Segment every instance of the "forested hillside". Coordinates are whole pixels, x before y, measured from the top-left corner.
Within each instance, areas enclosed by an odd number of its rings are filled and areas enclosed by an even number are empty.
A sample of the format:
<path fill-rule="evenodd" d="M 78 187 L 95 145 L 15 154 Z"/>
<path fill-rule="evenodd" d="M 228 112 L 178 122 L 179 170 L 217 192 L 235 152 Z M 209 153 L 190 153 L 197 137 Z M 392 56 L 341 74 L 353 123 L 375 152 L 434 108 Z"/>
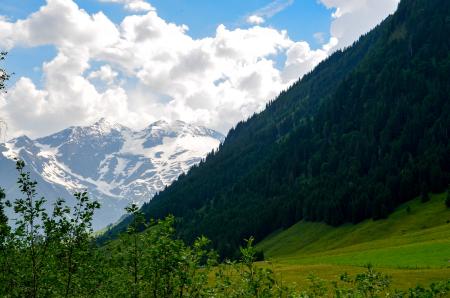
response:
<path fill-rule="evenodd" d="M 147 218 L 161 218 L 172 213 L 178 220 L 177 227 L 184 240 L 193 241 L 198 234 L 209 237 L 222 255 L 232 256 L 242 240 L 252 235 L 259 241 L 274 230 L 288 227 L 301 220 L 322 221 L 334 225 L 366 219 L 386 217 L 396 206 L 422 193 L 425 201 L 427 192 L 442 192 L 450 181 L 450 38 L 450 2 L 441 0 L 402 0 L 396 13 L 345 51 L 338 51 L 268 105 L 265 110 L 233 128 L 219 149 L 144 206 L 142 210 Z M 105 234 L 105 239 L 125 229 L 130 217 Z"/>

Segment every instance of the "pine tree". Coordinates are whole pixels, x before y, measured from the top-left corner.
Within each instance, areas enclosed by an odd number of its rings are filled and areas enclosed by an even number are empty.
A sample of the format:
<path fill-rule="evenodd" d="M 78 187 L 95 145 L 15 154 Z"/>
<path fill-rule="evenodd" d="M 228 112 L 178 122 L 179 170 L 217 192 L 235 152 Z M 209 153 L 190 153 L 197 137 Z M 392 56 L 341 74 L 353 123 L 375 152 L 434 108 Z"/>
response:
<path fill-rule="evenodd" d="M 445 202 L 445 206 L 446 204 L 447 208 L 450 208 L 450 187 L 449 185 L 447 192 L 447 196 Z"/>
<path fill-rule="evenodd" d="M 424 203 L 429 201 L 430 199 L 428 192 L 428 188 L 426 184 L 424 183 L 421 188 L 422 188 L 421 193 L 421 202 Z"/>

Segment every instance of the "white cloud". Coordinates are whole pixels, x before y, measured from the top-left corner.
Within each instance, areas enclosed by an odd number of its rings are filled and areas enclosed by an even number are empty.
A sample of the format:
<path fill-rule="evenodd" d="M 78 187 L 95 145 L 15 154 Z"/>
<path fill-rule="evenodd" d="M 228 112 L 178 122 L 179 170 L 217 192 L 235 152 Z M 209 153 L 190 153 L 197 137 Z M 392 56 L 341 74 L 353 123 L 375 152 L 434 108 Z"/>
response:
<path fill-rule="evenodd" d="M 117 41 L 119 32 L 116 27 L 102 12 L 92 15 L 87 14 L 84 10 L 79 9 L 77 5 L 72 1 L 62 0 L 47 0 L 47 5 L 40 8 L 40 10 L 32 14 L 26 19 L 11 23 L 4 20 L 0 20 L 0 35 L 2 39 L 0 43 L 7 48 L 20 45 L 30 47 L 50 44 L 59 47 L 75 47 L 80 45 L 96 50 L 108 46 Z"/>
<path fill-rule="evenodd" d="M 283 74 L 283 82 L 290 82 L 295 79 L 304 75 L 314 68 L 315 66 L 328 56 L 331 50 L 338 44 L 338 40 L 335 38 L 333 36 L 327 44 L 323 45 L 321 49 L 312 50 L 307 42 L 297 42 L 290 47 L 287 51 L 286 55 L 287 57 Z"/>
<path fill-rule="evenodd" d="M 49 133 L 55 130 L 64 128 L 75 123 L 87 123 L 95 121 L 102 115 L 121 120 L 127 119 L 133 113 L 127 109 L 128 99 L 125 91 L 120 87 L 112 86 L 104 92 L 100 92 L 85 78 L 81 74 L 90 67 L 87 61 L 89 57 L 87 51 L 82 49 L 78 50 L 72 48 L 68 50 L 62 49 L 54 59 L 43 66 L 45 77 L 45 86 L 44 90 L 39 90 L 29 78 L 21 77 L 7 94 L 2 95 L 5 99 L 1 108 L 1 115 L 7 122 L 10 128 L 9 133 L 18 134 L 25 134 L 33 136 Z"/>
<path fill-rule="evenodd" d="M 134 12 L 141 12 L 154 11 L 155 9 L 151 4 L 145 1 L 141 0 L 99 0 L 100 2 L 111 3 L 116 3 L 123 4 L 126 10 Z"/>
<path fill-rule="evenodd" d="M 91 72 L 88 77 L 90 79 L 99 79 L 109 85 L 110 85 L 114 84 L 116 79 L 118 76 L 118 72 L 114 71 L 111 67 L 110 65 L 103 65 L 96 71 Z"/>
<path fill-rule="evenodd" d="M 250 15 L 249 17 L 248 15 L 246 22 L 252 25 L 260 25 L 264 23 L 265 21 L 266 20 L 262 17 L 257 15 Z"/>
<path fill-rule="evenodd" d="M 333 19 L 330 30 L 331 35 L 339 40 L 338 47 L 341 48 L 351 45 L 358 37 L 374 28 L 379 23 L 388 15 L 394 12 L 400 0 L 320 0 L 327 8 L 335 10 L 332 14 Z"/>
<path fill-rule="evenodd" d="M 342 5 L 338 0 L 323 0 L 327 7 L 338 9 L 343 13 L 332 22 L 330 40 L 319 49 L 312 49 L 307 42 L 291 40 L 286 32 L 267 27 L 256 26 L 251 28 L 230 30 L 223 25 L 218 26 L 214 36 L 195 40 L 189 35 L 187 26 L 170 23 L 159 17 L 155 9 L 148 9 L 146 14 L 126 16 L 119 24 L 115 24 L 101 12 L 90 15 L 70 0 L 47 0 L 47 4 L 26 19 L 13 22 L 0 18 L 0 47 L 13 48 L 17 46 L 33 47 L 43 45 L 54 45 L 57 50 L 57 56 L 42 65 L 43 85 L 40 89 L 28 78 L 20 78 L 7 94 L 0 94 L 0 117 L 8 122 L 10 135 L 25 133 L 32 137 L 47 134 L 71 125 L 88 124 L 103 116 L 132 127 L 141 127 L 157 119 L 173 120 L 178 119 L 204 125 L 225 132 L 237 122 L 262 109 L 266 103 L 329 55 L 335 48 L 344 44 L 355 32 L 343 26 L 363 10 L 356 0 L 354 6 Z M 254 15 L 270 17 L 294 1 L 273 1 L 271 5 Z M 284 66 L 276 66 L 276 59 L 281 56 L 287 57 Z M 143 1 L 108 0 L 126 5 Z M 119 78 L 129 80 L 126 84 L 118 83 Z M 368 6 L 373 7 L 374 0 Z"/>

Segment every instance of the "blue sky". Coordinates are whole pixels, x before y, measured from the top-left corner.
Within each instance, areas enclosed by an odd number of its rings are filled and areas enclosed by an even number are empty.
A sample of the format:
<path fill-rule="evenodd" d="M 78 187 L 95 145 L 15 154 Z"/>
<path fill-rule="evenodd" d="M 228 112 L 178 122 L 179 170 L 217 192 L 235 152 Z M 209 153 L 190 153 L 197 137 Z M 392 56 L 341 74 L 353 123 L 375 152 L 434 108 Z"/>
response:
<path fill-rule="evenodd" d="M 190 28 L 191 34 L 196 37 L 204 37 L 213 35 L 218 25 L 223 24 L 230 28 L 241 27 L 245 24 L 245 17 L 251 14 L 261 8 L 266 6 L 273 1 L 251 0 L 244 1 L 240 0 L 214 1 L 200 0 L 187 1 L 185 0 L 158 0 L 151 3 L 156 7 L 163 18 L 172 22 L 187 24 Z M 315 42 L 313 34 L 317 32 L 323 32 L 328 33 L 331 20 L 331 12 L 325 6 L 314 0 L 298 0 L 284 10 L 270 18 L 265 24 L 278 29 L 284 29 L 288 30 L 290 37 L 296 40 L 305 40 L 312 43 Z"/>
<path fill-rule="evenodd" d="M 36 0 L 30 1 L 2 0 L 0 7 L 0 48 L 10 52 L 3 66 L 14 74 L 8 85 L 8 93 L 0 95 L 0 117 L 8 122 L 10 136 L 26 134 L 32 137 L 43 136 L 72 125 L 87 125 L 103 117 L 134 128 L 141 128 L 156 120 L 181 120 L 215 129 L 224 133 L 238 122 L 263 109 L 267 102 L 315 67 L 321 61 L 338 49 L 348 46 L 394 11 L 399 0 L 138 0 Z"/>
<path fill-rule="evenodd" d="M 224 24 L 230 29 L 235 28 L 248 27 L 245 21 L 247 16 L 273 2 L 269 0 L 232 0 L 222 1 L 200 0 L 155 0 L 150 3 L 157 9 L 159 15 L 165 20 L 178 24 L 186 24 L 189 28 L 189 35 L 195 38 L 202 38 L 214 35 L 217 26 Z M 291 39 L 296 40 L 306 40 L 313 48 L 322 46 L 314 36 L 318 32 L 322 33 L 325 40 L 329 38 L 329 30 L 331 19 L 331 10 L 315 0 L 298 0 L 266 21 L 264 25 L 273 27 L 282 30 L 287 30 Z M 57 53 L 53 46 L 40 46 L 42 47 L 30 48 L 18 47 L 11 50 L 5 66 L 15 73 L 10 83 L 14 83 L 19 77 L 24 76 L 32 78 L 38 86 L 42 86 L 42 73 L 40 69 L 43 62 L 48 61 Z M 19 5 L 16 0 L 3 0 L 0 9 L 0 14 L 8 17 L 11 21 L 25 18 L 30 14 L 38 10 L 47 1 L 41 0 L 27 1 L 26 5 Z M 130 13 L 117 3 L 103 3 L 93 0 L 75 0 L 77 4 L 91 14 L 102 11 L 112 20 L 118 23 Z"/>

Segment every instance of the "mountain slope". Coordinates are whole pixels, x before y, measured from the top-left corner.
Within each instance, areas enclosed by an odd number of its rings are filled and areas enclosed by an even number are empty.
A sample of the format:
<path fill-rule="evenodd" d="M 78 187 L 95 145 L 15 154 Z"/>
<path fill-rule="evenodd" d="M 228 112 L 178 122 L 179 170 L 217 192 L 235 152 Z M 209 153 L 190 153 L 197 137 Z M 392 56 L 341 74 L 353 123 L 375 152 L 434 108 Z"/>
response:
<path fill-rule="evenodd" d="M 180 234 L 188 241 L 201 234 L 210 237 L 222 255 L 232 255 L 243 239 L 253 235 L 259 240 L 279 228 L 288 227 L 301 220 L 322 221 L 334 225 L 366 219 L 386 217 L 395 207 L 421 193 L 442 191 L 450 181 L 450 146 L 449 142 L 450 112 L 450 40 L 446 37 L 450 31 L 450 2 L 435 0 L 405 0 L 400 3 L 398 11 L 348 49 L 336 53 L 268 105 L 265 111 L 238 125 L 229 134 L 217 153 L 208 156 L 205 162 L 194 168 L 142 208 L 147 217 L 162 217 L 170 213 L 178 217 Z M 105 236 L 114 235 L 126 227 L 126 219 Z"/>
<path fill-rule="evenodd" d="M 288 280 L 301 284 L 305 283 L 305 276 L 312 271 L 317 273 L 321 277 L 327 279 L 333 279 L 343 272 L 360 272 L 366 264 L 371 264 L 381 271 L 393 275 L 393 280 L 398 288 L 405 288 L 421 284 L 427 284 L 448 278 L 450 271 L 448 264 L 450 252 L 450 209 L 445 206 L 444 201 L 447 194 L 431 195 L 431 201 L 424 203 L 418 198 L 401 205 L 387 219 L 377 220 L 366 220 L 357 224 L 347 224 L 336 228 L 322 223 L 300 222 L 285 230 L 273 233 L 257 245 L 257 249 L 264 251 L 265 257 L 275 264 L 276 269 Z"/>
<path fill-rule="evenodd" d="M 102 119 L 93 125 L 85 127 L 72 127 L 46 137 L 32 140 L 25 136 L 14 139 L 4 144 L 0 144 L 0 177 L 9 197 L 17 197 L 16 175 L 14 168 L 14 158 L 19 157 L 26 162 L 33 175 L 38 181 L 39 193 L 50 200 L 60 196 L 72 201 L 71 193 L 87 188 L 93 198 L 99 199 L 103 206 L 93 223 L 96 229 L 118 220 L 123 213 L 123 208 L 131 202 L 142 203 L 150 199 L 193 165 L 197 164 L 207 153 L 218 146 L 223 137 L 215 131 L 177 121 L 172 124 L 162 121 L 153 123 L 141 131 L 134 131 L 124 126 Z"/>
<path fill-rule="evenodd" d="M 391 267 L 446 267 L 448 263 L 448 256 L 450 252 L 450 245 L 438 251 L 431 249 L 423 251 L 414 248 L 438 245 L 442 243 L 450 244 L 450 209 L 445 206 L 444 201 L 447 193 L 436 195 L 432 195 L 430 201 L 425 203 L 421 202 L 419 198 L 403 204 L 384 220 L 366 220 L 357 224 L 347 224 L 337 227 L 330 226 L 323 223 L 306 222 L 302 221 L 285 230 L 276 232 L 267 237 L 257 245 L 257 248 L 263 250 L 266 257 L 270 259 L 295 263 L 324 263 L 363 266 L 370 263 L 376 266 Z M 387 258 L 377 258 L 376 255 L 389 249 L 393 253 Z M 423 256 L 416 258 L 407 255 L 407 253 L 423 253 Z"/>

